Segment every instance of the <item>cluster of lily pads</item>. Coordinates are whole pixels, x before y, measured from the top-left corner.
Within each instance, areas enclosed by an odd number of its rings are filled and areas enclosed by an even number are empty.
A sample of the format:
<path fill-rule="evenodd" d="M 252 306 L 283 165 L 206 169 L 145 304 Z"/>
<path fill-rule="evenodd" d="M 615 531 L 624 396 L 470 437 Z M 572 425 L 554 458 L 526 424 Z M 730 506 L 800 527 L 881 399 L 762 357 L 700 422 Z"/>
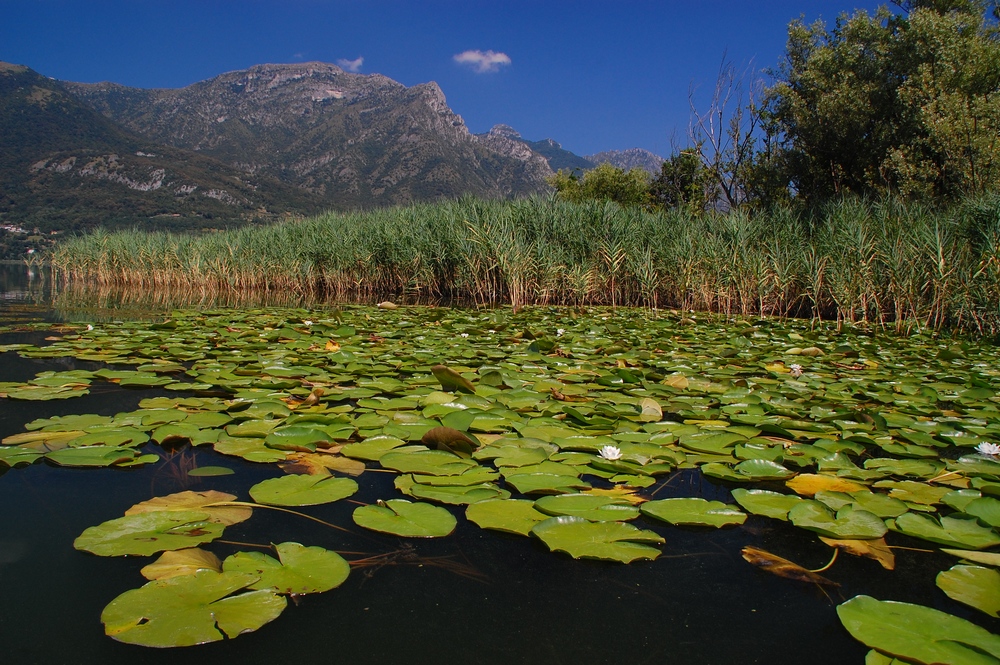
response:
<path fill-rule="evenodd" d="M 34 358 L 68 357 L 104 363 L 102 369 L 45 372 L 25 383 L 0 383 L 0 396 L 13 400 L 67 399 L 83 395 L 99 381 L 134 389 L 161 388 L 178 394 L 143 399 L 138 410 L 113 416 L 82 414 L 37 419 L 0 444 L 0 463 L 15 467 L 43 461 L 65 467 L 132 466 L 159 462 L 154 446 L 209 446 L 219 453 L 262 464 L 277 463 L 288 473 L 249 488 L 250 502 L 216 492 L 183 492 L 134 505 L 124 516 L 85 530 L 74 546 L 97 555 L 162 555 L 143 571 L 150 582 L 111 601 L 102 616 L 108 636 L 153 647 L 198 644 L 255 630 L 281 613 L 289 595 L 329 591 L 347 579 L 350 565 L 336 552 L 289 542 L 273 546 L 277 557 L 241 551 L 221 561 L 202 547 L 258 509 L 301 507 L 343 500 L 358 491 L 357 477 L 373 467 L 395 472 L 396 494 L 353 510 L 355 526 L 404 537 L 447 537 L 462 517 L 480 527 L 530 537 L 572 557 L 628 562 L 658 558 L 665 525 L 718 528 L 742 524 L 750 514 L 778 520 L 815 533 L 835 550 L 872 558 L 893 569 L 892 539 L 910 536 L 940 547 L 961 561 L 936 579 L 944 594 L 994 617 L 1000 616 L 1000 554 L 988 550 L 1000 544 L 1000 364 L 996 348 L 930 336 L 901 338 L 799 322 L 729 320 L 634 310 L 532 309 L 518 312 L 386 307 L 315 310 L 176 311 L 159 323 L 35 326 L 50 331 L 47 345 L 9 344 L 0 349 Z M 873 650 L 867 662 L 993 662 L 1000 659 L 1000 638 L 972 623 L 930 608 L 858 596 L 837 608 L 845 628 Z M 691 497 L 652 498 L 672 475 L 691 468 L 732 489 L 733 504 Z M 746 560 L 785 577 L 823 584 L 831 580 L 766 552 L 747 547 Z M 224 468 L 203 468 L 192 473 L 226 473 Z"/>

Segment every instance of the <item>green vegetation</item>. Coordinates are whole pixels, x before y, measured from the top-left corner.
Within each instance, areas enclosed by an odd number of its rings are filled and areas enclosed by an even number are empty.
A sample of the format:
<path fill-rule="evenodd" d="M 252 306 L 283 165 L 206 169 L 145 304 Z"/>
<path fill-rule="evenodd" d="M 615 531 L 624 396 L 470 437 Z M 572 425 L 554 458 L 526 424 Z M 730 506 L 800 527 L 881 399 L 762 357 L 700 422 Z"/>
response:
<path fill-rule="evenodd" d="M 991 2 L 975 0 L 900 0 L 901 14 L 893 14 L 884 8 L 871 15 L 863 11 L 841 18 L 830 31 L 821 23 L 806 25 L 797 20 L 790 25 L 786 58 L 774 85 L 767 92 L 764 116 L 781 145 L 781 162 L 798 195 L 809 201 L 823 201 L 849 192 L 866 195 L 890 192 L 919 198 L 960 196 L 994 190 L 1000 176 L 1000 37 Z"/>
<path fill-rule="evenodd" d="M 636 576 L 674 566 L 685 541 L 727 532 L 744 557 L 784 593 L 794 584 L 848 585 L 855 596 L 835 609 L 847 632 L 873 650 L 866 662 L 985 663 L 1000 659 L 1000 637 L 949 611 L 997 616 L 1000 605 L 1000 535 L 1000 396 L 1000 348 L 923 333 L 904 337 L 829 323 L 657 315 L 646 310 L 530 308 L 523 311 L 351 306 L 333 309 L 176 310 L 165 320 L 33 325 L 47 345 L 3 344 L 0 352 L 105 367 L 40 373 L 26 384 L 0 383 L 0 400 L 68 399 L 120 389 L 146 391 L 135 410 L 110 415 L 74 414 L 36 419 L 0 441 L 0 470 L 16 475 L 43 463 L 155 476 L 171 469 L 185 480 L 223 459 L 237 469 L 225 483 L 236 493 L 186 490 L 146 499 L 81 531 L 72 547 L 102 557 L 151 557 L 139 572 L 148 582 L 110 598 L 100 617 L 109 638 L 150 648 L 188 646 L 236 638 L 289 614 L 316 612 L 316 604 L 286 602 L 305 593 L 352 593 L 343 586 L 355 568 L 393 564 L 402 539 L 489 537 L 487 531 L 502 531 L 513 550 L 546 546 L 555 566 L 580 566 L 569 558 L 637 565 Z M 832 559 L 813 571 L 753 545 L 762 541 L 786 550 L 805 540 Z M 916 589 L 909 598 L 935 607 L 874 599 L 865 592 L 890 587 L 888 578 Z M 472 548 L 468 563 L 451 562 L 453 571 L 476 579 L 479 550 Z M 835 565 L 838 555 L 871 558 L 871 568 Z M 785 620 L 777 604 L 765 604 L 769 623 Z M 446 564 L 408 549 L 416 565 Z M 250 465 L 278 465 L 266 480 Z M 906 564 L 896 571 L 895 549 L 906 550 Z M 833 603 L 812 593 L 833 621 Z M 284 540 L 288 529 L 316 545 Z M 727 556 L 720 565 L 745 568 L 736 556 Z M 375 474 L 392 474 L 392 485 L 373 480 Z"/>
<path fill-rule="evenodd" d="M 954 328 L 991 336 L 1000 331 L 1000 197 L 986 196 L 967 199 L 944 211 L 914 203 L 842 201 L 809 216 L 782 210 L 768 214 L 737 210 L 727 214 L 693 215 L 686 210 L 652 211 L 595 201 L 576 203 L 539 198 L 505 202 L 473 200 L 350 213 L 332 213 L 301 221 L 201 235 L 102 231 L 65 241 L 53 252 L 52 263 L 64 280 L 148 289 L 176 287 L 221 292 L 292 293 L 331 300 L 464 299 L 480 304 L 606 304 L 689 309 L 745 315 L 807 316 L 846 321 L 864 321 L 899 329 Z"/>

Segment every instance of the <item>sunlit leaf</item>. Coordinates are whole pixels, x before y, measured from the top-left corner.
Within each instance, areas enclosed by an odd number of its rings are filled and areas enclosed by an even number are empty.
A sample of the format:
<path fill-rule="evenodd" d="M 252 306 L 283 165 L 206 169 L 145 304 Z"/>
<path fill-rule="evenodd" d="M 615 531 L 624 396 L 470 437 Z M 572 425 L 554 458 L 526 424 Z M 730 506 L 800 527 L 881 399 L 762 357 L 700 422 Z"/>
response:
<path fill-rule="evenodd" d="M 1000 573 L 996 569 L 964 565 L 955 565 L 950 570 L 939 573 L 936 579 L 936 583 L 950 598 L 975 608 L 994 617 L 1000 617 Z"/>
<path fill-rule="evenodd" d="M 185 491 L 161 497 L 157 497 L 134 505 L 125 512 L 125 516 L 158 511 L 198 511 L 207 513 L 211 521 L 224 525 L 232 525 L 249 519 L 252 515 L 252 508 L 245 506 L 217 506 L 212 504 L 231 502 L 235 500 L 237 496 L 213 490 L 201 492 L 191 491 Z"/>
<path fill-rule="evenodd" d="M 330 503 L 350 496 L 357 492 L 358 488 L 357 482 L 349 478 L 300 474 L 294 474 L 262 481 L 250 488 L 249 493 L 256 502 L 269 505 L 284 506 L 303 506 Z"/>
<path fill-rule="evenodd" d="M 286 595 L 294 595 L 325 592 L 340 585 L 349 576 L 350 566 L 338 553 L 314 546 L 306 547 L 298 543 L 286 542 L 274 546 L 278 559 L 259 552 L 238 552 L 223 561 L 223 570 L 247 573 L 260 577 L 249 588 L 259 590 L 263 589 Z"/>
<path fill-rule="evenodd" d="M 236 594 L 258 580 L 256 576 L 243 573 L 202 570 L 194 574 L 153 581 L 137 589 L 127 591 L 110 602 L 101 615 L 106 634 L 121 642 L 153 647 L 189 646 L 211 642 L 253 631 L 276 618 L 286 607 L 285 599 L 269 591 L 253 591 Z"/>
<path fill-rule="evenodd" d="M 947 663 L 955 665 L 978 665 L 1000 661 L 1000 637 L 965 620 L 928 607 L 906 603 L 878 600 L 861 594 L 837 607 L 837 613 L 843 625 L 853 637 L 868 646 L 886 654 L 920 663 Z"/>
<path fill-rule="evenodd" d="M 650 544 L 660 544 L 664 542 L 663 538 L 651 531 L 639 529 L 631 525 L 619 522 L 591 522 L 579 517 L 562 516 L 549 518 L 532 527 L 531 533 L 541 539 L 551 550 L 564 552 L 575 558 L 601 559 L 629 563 L 638 559 L 656 559 L 661 552 Z"/>
<path fill-rule="evenodd" d="M 74 548 L 87 551 L 101 556 L 150 555 L 161 551 L 190 548 L 213 540 L 222 534 L 224 525 L 210 520 L 210 516 L 207 512 L 166 510 L 140 513 L 114 519 L 86 529 L 74 542 Z"/>
<path fill-rule="evenodd" d="M 670 498 L 659 500 L 649 501 L 641 505 L 642 514 L 676 525 L 692 525 L 718 527 L 743 523 L 746 519 L 746 514 L 731 506 L 718 501 L 711 501 L 700 498 Z"/>
<path fill-rule="evenodd" d="M 381 501 L 376 505 L 361 506 L 353 512 L 353 519 L 358 525 L 368 529 L 405 537 L 441 537 L 449 535 L 454 529 L 457 523 L 453 515 L 444 508 L 420 502 L 413 503 L 400 499 Z"/>
<path fill-rule="evenodd" d="M 184 575 L 193 575 L 199 570 L 211 570 L 217 572 L 222 572 L 222 563 L 215 554 L 199 548 L 190 548 L 163 552 L 155 562 L 142 568 L 140 572 L 148 580 L 164 579 Z"/>

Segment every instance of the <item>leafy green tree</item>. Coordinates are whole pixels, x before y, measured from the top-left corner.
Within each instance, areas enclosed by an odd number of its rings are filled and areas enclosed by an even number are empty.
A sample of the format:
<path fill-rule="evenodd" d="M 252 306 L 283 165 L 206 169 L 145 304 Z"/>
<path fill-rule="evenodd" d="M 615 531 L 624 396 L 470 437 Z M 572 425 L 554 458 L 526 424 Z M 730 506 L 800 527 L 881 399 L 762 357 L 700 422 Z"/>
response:
<path fill-rule="evenodd" d="M 703 164 L 699 151 L 694 147 L 678 151 L 662 163 L 660 174 L 653 179 L 649 186 L 650 198 L 654 204 L 668 209 L 682 207 L 699 214 L 705 210 L 708 199 L 706 192 L 709 177 Z"/>
<path fill-rule="evenodd" d="M 763 118 L 774 130 L 783 154 L 772 163 L 782 163 L 796 193 L 809 201 L 821 201 L 849 192 L 863 195 L 896 192 L 914 196 L 952 196 L 994 188 L 1000 174 L 1000 42 L 992 13 L 993 4 L 974 0 L 911 0 L 898 2 L 903 13 L 894 14 L 884 7 L 872 14 L 862 11 L 840 18 L 829 32 L 821 21 L 808 25 L 796 20 L 790 24 L 786 58 L 767 94 Z"/>
<path fill-rule="evenodd" d="M 558 196 L 568 201 L 601 200 L 610 200 L 624 206 L 646 205 L 649 200 L 649 174 L 641 168 L 633 168 L 627 172 L 608 163 L 602 163 L 593 169 L 586 171 L 581 179 L 574 173 L 561 170 L 549 179 L 549 184 L 555 188 Z"/>

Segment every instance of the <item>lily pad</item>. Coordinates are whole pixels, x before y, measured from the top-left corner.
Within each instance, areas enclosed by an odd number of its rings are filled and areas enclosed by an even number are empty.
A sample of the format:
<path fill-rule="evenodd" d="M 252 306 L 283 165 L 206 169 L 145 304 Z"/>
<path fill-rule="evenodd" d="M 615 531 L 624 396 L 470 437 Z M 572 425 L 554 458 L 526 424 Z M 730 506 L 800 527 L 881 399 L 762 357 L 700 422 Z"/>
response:
<path fill-rule="evenodd" d="M 570 515 L 581 517 L 590 521 L 626 521 L 637 518 L 640 514 L 640 510 L 626 501 L 612 497 L 588 494 L 564 494 L 542 497 L 535 502 L 536 509 L 551 516 Z"/>
<path fill-rule="evenodd" d="M 149 555 L 166 550 L 185 549 L 209 542 L 222 535 L 225 526 L 213 521 L 208 513 L 197 511 L 155 511 L 130 515 L 105 522 L 99 525 L 87 528 L 74 542 L 74 548 L 102 556 Z"/>
<path fill-rule="evenodd" d="M 537 510 L 534 502 L 520 499 L 491 499 L 474 503 L 468 506 L 466 510 L 466 517 L 482 528 L 496 530 L 525 536 L 529 535 L 534 525 L 550 517 Z"/>
<path fill-rule="evenodd" d="M 386 501 L 380 501 L 375 505 L 361 506 L 354 511 L 353 519 L 359 526 L 376 531 L 407 537 L 421 537 L 426 538 L 447 536 L 453 531 L 457 523 L 455 518 L 447 509 L 420 502 L 413 503 L 402 499 L 395 499 Z"/>
<path fill-rule="evenodd" d="M 936 583 L 950 598 L 979 610 L 994 617 L 1000 617 L 1000 572 L 993 568 L 987 568 L 979 566 L 955 565 L 950 570 L 939 573 L 936 579 Z"/>
<path fill-rule="evenodd" d="M 883 653 L 918 663 L 948 663 L 954 665 L 983 665 L 1000 660 L 1000 637 L 963 619 L 924 606 L 892 601 L 881 601 L 861 594 L 837 607 L 837 613 L 843 625 L 853 637 L 866 645 Z"/>
<path fill-rule="evenodd" d="M 153 581 L 137 589 L 127 591 L 110 602 L 100 616 L 107 634 L 117 641 L 152 647 L 189 646 L 222 640 L 255 630 L 278 617 L 287 605 L 285 599 L 269 591 L 253 591 L 237 593 L 257 581 L 258 577 L 244 573 L 201 570 L 194 574 Z"/>
<path fill-rule="evenodd" d="M 158 511 L 199 511 L 207 513 L 210 520 L 226 526 L 242 522 L 252 517 L 252 506 L 230 506 L 213 504 L 233 502 L 237 496 L 213 490 L 201 492 L 189 490 L 161 497 L 157 497 L 134 505 L 125 512 L 125 516 Z"/>
<path fill-rule="evenodd" d="M 980 550 L 1000 544 L 1000 537 L 991 529 L 980 525 L 974 518 L 964 519 L 948 516 L 941 517 L 940 522 L 931 516 L 909 512 L 889 522 L 893 529 L 907 535 L 954 548 Z"/>
<path fill-rule="evenodd" d="M 675 525 L 690 525 L 720 527 L 728 525 L 741 524 L 746 520 L 746 514 L 732 506 L 716 501 L 711 501 L 700 498 L 670 498 L 652 501 L 641 504 L 641 510 L 643 514 Z"/>
<path fill-rule="evenodd" d="M 629 524 L 618 522 L 590 522 L 580 517 L 570 516 L 552 517 L 533 526 L 531 533 L 539 538 L 553 551 L 562 551 L 577 559 L 582 558 L 616 561 L 627 563 L 640 559 L 656 559 L 661 551 L 649 544 L 662 544 L 665 540 L 654 532 L 637 528 Z"/>
<path fill-rule="evenodd" d="M 349 478 L 302 474 L 294 474 L 262 481 L 250 488 L 249 493 L 256 502 L 269 505 L 282 506 L 303 506 L 330 503 L 350 496 L 357 492 L 358 488 L 357 482 Z"/>
<path fill-rule="evenodd" d="M 222 563 L 214 553 L 198 548 L 187 548 L 187 549 L 167 551 L 163 552 L 155 562 L 142 568 L 140 572 L 148 580 L 166 579 L 183 575 L 193 575 L 199 570 L 210 570 L 221 573 Z"/>
<path fill-rule="evenodd" d="M 788 520 L 788 512 L 796 505 L 805 500 L 796 495 L 788 495 L 768 490 L 737 488 L 732 490 L 733 497 L 740 506 L 751 513 L 786 521 Z"/>
<path fill-rule="evenodd" d="M 872 539 L 881 538 L 887 531 L 886 524 L 877 516 L 867 511 L 854 509 L 849 506 L 842 508 L 835 514 L 819 501 L 809 500 L 796 505 L 788 513 L 789 520 L 796 526 L 817 532 L 828 537 L 843 539 Z"/>
<path fill-rule="evenodd" d="M 314 546 L 307 547 L 298 543 L 286 542 L 274 546 L 278 559 L 259 552 L 238 552 L 223 561 L 223 570 L 247 573 L 260 577 L 248 588 L 260 590 L 266 589 L 283 595 L 295 595 L 324 592 L 339 586 L 349 576 L 350 565 L 338 553 Z"/>

